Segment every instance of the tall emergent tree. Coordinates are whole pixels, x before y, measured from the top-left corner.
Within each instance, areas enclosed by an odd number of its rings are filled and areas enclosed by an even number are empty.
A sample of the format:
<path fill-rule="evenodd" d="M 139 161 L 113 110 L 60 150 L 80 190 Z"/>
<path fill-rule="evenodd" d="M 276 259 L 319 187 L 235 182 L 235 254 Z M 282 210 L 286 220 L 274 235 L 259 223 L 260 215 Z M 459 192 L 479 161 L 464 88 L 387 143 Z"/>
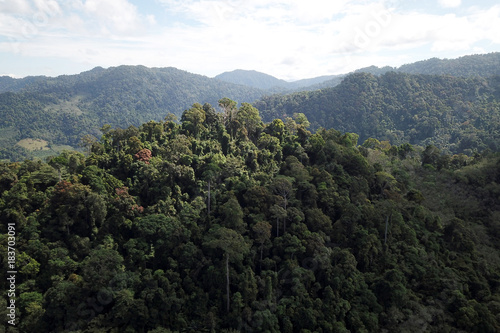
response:
<path fill-rule="evenodd" d="M 237 107 L 237 102 L 234 101 L 226 97 L 224 97 L 218 101 L 219 106 L 223 111 L 223 115 L 224 123 L 230 134 L 231 138 L 234 138 L 235 130 L 237 126 L 238 121 L 237 117 L 238 111 Z"/>
<path fill-rule="evenodd" d="M 230 313 L 230 288 L 229 265 L 230 261 L 234 262 L 243 260 L 243 257 L 250 251 L 250 245 L 246 243 L 242 235 L 231 229 L 223 227 L 217 225 L 210 230 L 205 242 L 205 245 L 211 248 L 216 248 L 220 249 L 224 252 L 226 271 L 226 292 L 227 312 Z"/>

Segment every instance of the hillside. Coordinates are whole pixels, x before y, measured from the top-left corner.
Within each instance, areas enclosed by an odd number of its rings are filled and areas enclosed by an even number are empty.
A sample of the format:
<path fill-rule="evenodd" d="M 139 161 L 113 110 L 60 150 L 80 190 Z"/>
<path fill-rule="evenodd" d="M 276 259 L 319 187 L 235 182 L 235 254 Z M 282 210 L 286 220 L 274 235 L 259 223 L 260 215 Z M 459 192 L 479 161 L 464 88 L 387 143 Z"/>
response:
<path fill-rule="evenodd" d="M 20 79 L 15 79 L 11 77 L 7 76 L 0 76 L 0 93 L 7 92 L 17 92 L 34 83 L 42 81 L 49 79 L 44 76 L 32 76 Z"/>
<path fill-rule="evenodd" d="M 288 82 L 274 77 L 270 75 L 252 70 L 235 70 L 230 72 L 226 72 L 215 76 L 215 79 L 221 80 L 227 82 L 244 85 L 265 90 L 269 93 L 300 91 L 301 90 L 314 90 L 326 87 L 332 87 L 338 84 L 345 75 L 326 75 L 313 78 L 299 80 Z"/>
<path fill-rule="evenodd" d="M 220 81 L 172 68 L 148 68 L 141 66 L 121 66 L 107 69 L 98 68 L 76 75 L 69 75 L 41 80 L 32 80 L 16 93 L 8 92 L 0 94 L 0 148 L 4 148 L 4 156 L 13 152 L 10 148 L 21 139 L 42 139 L 48 141 L 50 145 L 69 145 L 76 147 L 83 136 L 87 134 L 99 136 L 99 130 L 105 123 L 115 127 L 126 128 L 131 125 L 137 125 L 150 120 L 161 120 L 170 113 L 180 116 L 182 112 L 196 101 L 203 101 L 216 105 L 220 98 L 228 96 L 240 102 L 251 102 L 263 95 L 263 91 Z"/>
<path fill-rule="evenodd" d="M 393 144 L 409 143 L 424 146 L 431 144 L 449 152 L 470 154 L 487 149 L 498 151 L 500 147 L 500 81 L 499 77 L 483 78 L 463 78 L 448 76 L 415 75 L 392 72 L 379 76 L 363 73 L 358 73 L 348 76 L 336 87 L 318 91 L 281 95 L 266 96 L 254 104 L 261 112 L 264 120 L 289 117 L 296 113 L 304 113 L 308 118 L 314 127 L 334 128 L 343 132 L 354 132 L 359 134 L 361 143 L 370 137 L 389 141 Z"/>
<path fill-rule="evenodd" d="M 500 52 L 486 54 L 465 56 L 455 59 L 439 59 L 435 58 L 425 61 L 421 61 L 401 66 L 398 70 L 405 73 L 424 74 L 449 74 L 449 75 L 465 77 L 470 76 L 479 76 L 488 77 L 494 75 L 500 75 Z"/>
<path fill-rule="evenodd" d="M 400 144 L 406 142 L 422 145 L 432 143 L 449 152 L 471 152 L 487 149 L 498 151 L 498 82 L 488 75 L 498 73 L 500 52 L 445 60 L 432 59 L 401 67 L 393 71 L 406 71 L 418 73 L 447 74 L 437 77 L 415 74 L 382 75 L 391 67 L 378 68 L 373 66 L 362 70 L 381 76 L 376 78 L 356 73 L 349 75 L 327 76 L 287 82 L 259 72 L 236 70 L 213 79 L 173 68 L 149 68 L 142 66 L 122 66 L 105 69 L 100 67 L 77 75 L 65 75 L 57 77 L 29 77 L 22 79 L 0 77 L 0 116 L 0 159 L 21 160 L 35 156 L 41 158 L 56 154 L 70 147 L 77 147 L 85 135 L 100 137 L 100 127 L 106 124 L 123 128 L 152 120 L 159 121 L 171 112 L 178 116 L 193 103 L 201 100 L 215 106 L 220 98 L 228 97 L 239 102 L 253 102 L 266 95 L 304 90 L 312 91 L 283 96 L 277 95 L 265 97 L 257 103 L 265 119 L 290 116 L 297 112 L 307 113 L 315 128 L 320 126 L 359 133 L 362 139 L 374 137 Z M 232 80 L 243 84 L 225 82 L 221 79 Z M 266 91 L 248 85 L 267 87 Z M 336 87 L 347 76 L 346 83 Z M 34 146 L 25 142 L 38 142 Z"/>
<path fill-rule="evenodd" d="M 312 134 L 307 128 L 308 121 L 301 113 L 293 120 L 262 123 L 258 110 L 246 103 L 239 106 L 226 98 L 224 118 L 208 105 L 195 104 L 183 113 L 180 124 L 169 121 L 150 122 L 126 129 L 104 128 L 101 140 L 88 144 L 88 155 L 68 151 L 45 162 L 0 163 L 0 248 L 8 254 L 9 236 L 15 229 L 16 328 L 7 332 L 308 332 L 500 332 L 500 209 L 499 198 L 500 159 L 499 155 L 453 156 L 442 154 L 433 146 L 423 150 L 407 144 L 399 146 L 373 140 L 359 148 L 357 134 L 322 129 Z M 1 279 L 0 313 L 6 319 L 10 280 Z M 0 256 L 5 268 L 10 257 Z"/>
<path fill-rule="evenodd" d="M 304 79 L 290 82 L 290 89 L 297 91 L 306 90 L 310 91 L 320 89 L 326 88 L 333 87 L 339 84 L 343 79 L 347 75 L 341 74 L 339 75 L 329 75 L 308 79 Z"/>
<path fill-rule="evenodd" d="M 389 71 L 393 71 L 412 74 L 445 75 L 450 75 L 460 77 L 472 77 L 474 76 L 489 77 L 493 75 L 500 75 L 500 52 L 494 52 L 494 53 L 464 56 L 456 59 L 443 59 L 433 58 L 409 64 L 403 65 L 397 68 L 388 66 L 380 68 L 373 66 L 356 70 L 355 72 L 364 72 L 376 75 L 380 75 Z"/>
<path fill-rule="evenodd" d="M 261 89 L 265 90 L 273 88 L 285 88 L 288 84 L 288 82 L 274 77 L 270 75 L 253 70 L 243 70 L 240 69 L 229 72 L 225 72 L 218 75 L 213 78 L 226 82 L 238 84 Z"/>
<path fill-rule="evenodd" d="M 475 76 L 488 77 L 494 75 L 500 75 L 500 52 L 465 56 L 454 59 L 443 59 L 433 58 L 403 65 L 399 67 L 394 67 L 388 66 L 382 67 L 372 66 L 356 70 L 354 73 L 369 73 L 375 75 L 381 75 L 391 71 L 412 74 L 443 75 L 448 75 L 460 77 L 471 77 Z M 261 89 L 276 93 L 303 91 L 309 91 L 333 87 L 339 84 L 347 74 L 333 75 L 328 75 L 288 82 L 274 77 L 270 75 L 252 70 L 236 70 L 229 72 L 225 72 L 214 77 L 223 81 Z"/>

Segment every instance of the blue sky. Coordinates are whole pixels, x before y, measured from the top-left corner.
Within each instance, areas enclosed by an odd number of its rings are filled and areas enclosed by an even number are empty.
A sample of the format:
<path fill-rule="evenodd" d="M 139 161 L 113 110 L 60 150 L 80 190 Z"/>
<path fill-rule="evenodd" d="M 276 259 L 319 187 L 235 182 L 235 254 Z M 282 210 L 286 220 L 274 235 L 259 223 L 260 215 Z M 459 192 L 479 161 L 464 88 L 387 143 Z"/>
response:
<path fill-rule="evenodd" d="M 331 74 L 340 74 L 371 65 L 384 66 L 396 66 L 434 57 L 453 58 L 465 55 L 500 51 L 500 5 L 497 1 L 435 0 L 383 0 L 377 1 L 345 0 L 152 0 L 0 0 L 0 75 L 14 76 L 74 74 L 91 69 L 96 66 L 143 65 L 150 67 L 173 67 L 211 77 L 223 72 L 238 69 L 253 69 L 287 80 L 293 80 Z"/>

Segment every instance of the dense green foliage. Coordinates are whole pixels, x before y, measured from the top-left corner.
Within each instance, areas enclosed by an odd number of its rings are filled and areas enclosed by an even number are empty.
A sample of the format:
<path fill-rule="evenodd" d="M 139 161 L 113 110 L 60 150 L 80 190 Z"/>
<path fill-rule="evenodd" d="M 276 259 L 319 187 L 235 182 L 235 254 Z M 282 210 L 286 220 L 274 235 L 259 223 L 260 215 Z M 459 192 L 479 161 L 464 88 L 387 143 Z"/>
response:
<path fill-rule="evenodd" d="M 499 73 L 500 52 L 448 60 L 432 59 L 395 68 L 387 67 L 382 68 L 372 67 L 359 70 L 379 75 L 391 71 L 408 72 L 416 75 L 395 76 L 390 73 L 380 78 L 374 79 L 362 74 L 351 75 L 338 89 L 327 89 L 338 85 L 346 75 L 324 76 L 292 82 L 287 82 L 259 72 L 238 70 L 221 74 L 214 79 L 171 68 L 147 68 L 143 66 L 122 66 L 105 69 L 99 67 L 77 75 L 65 75 L 53 78 L 40 76 L 17 79 L 0 76 L 0 160 L 20 161 L 26 158 L 43 157 L 61 152 L 61 145 L 68 145 L 76 149 L 82 136 L 99 137 L 99 129 L 105 124 L 126 129 L 130 125 L 138 126 L 151 120 L 161 121 L 166 113 L 172 113 L 178 116 L 192 104 L 201 101 L 214 105 L 224 95 L 241 102 L 253 102 L 265 95 L 306 90 L 310 91 L 323 89 L 323 91 L 305 92 L 283 97 L 278 95 L 267 97 L 257 104 L 266 121 L 298 112 L 305 113 L 311 120 L 314 127 L 334 128 L 344 131 L 360 133 L 362 139 L 373 137 L 388 139 L 395 144 L 407 142 L 424 145 L 433 144 L 449 152 L 468 152 L 489 148 L 496 151 L 498 145 L 497 122 L 498 79 L 479 79 Z M 29 151 L 15 144 L 24 139 L 43 140 L 48 141 L 48 151 Z M 437 78 L 418 74 L 448 74 Z"/>
<path fill-rule="evenodd" d="M 21 79 L 15 79 L 9 76 L 0 76 L 0 93 L 7 92 L 17 92 L 23 90 L 27 86 L 37 82 L 42 81 L 48 78 L 44 76 L 32 76 Z"/>
<path fill-rule="evenodd" d="M 492 53 L 465 56 L 455 59 L 442 59 L 434 58 L 427 60 L 404 65 L 399 67 L 398 71 L 415 74 L 435 74 L 433 75 L 443 74 L 466 77 L 471 76 L 479 76 L 488 77 L 494 75 L 500 75 L 500 52 L 496 52 Z"/>
<path fill-rule="evenodd" d="M 455 59 L 442 59 L 434 58 L 400 66 L 398 68 L 387 66 L 381 68 L 374 66 L 363 68 L 355 72 L 363 72 L 378 75 L 391 71 L 413 74 L 442 75 L 450 75 L 460 77 L 466 77 L 477 76 L 488 77 L 494 75 L 500 75 L 500 52 L 465 56 Z"/>
<path fill-rule="evenodd" d="M 207 105 L 195 104 L 183 113 L 180 124 L 168 120 L 120 129 L 103 126 L 101 140 L 92 143 L 88 156 L 69 151 L 46 162 L 0 163 L 0 246 L 6 254 L 6 223 L 16 223 L 18 279 L 18 326 L 7 328 L 7 332 L 427 332 L 498 332 L 500 328 L 500 156 L 447 156 L 431 145 L 424 150 L 408 145 L 394 146 L 371 138 L 358 147 L 358 135 L 322 129 L 313 134 L 307 129 L 309 122 L 303 114 L 263 124 L 257 109 L 244 102 L 238 109 L 234 101 L 221 99 L 222 114 Z M 2 297 L 1 312 L 5 319 L 6 303 Z M 7 280 L 0 281 L 1 291 L 6 290 Z"/>
<path fill-rule="evenodd" d="M 143 66 L 121 66 L 107 69 L 97 68 L 77 75 L 61 76 L 54 78 L 47 78 L 26 84 L 22 90 L 16 93 L 8 92 L 0 94 L 0 150 L 0 159 L 6 158 L 13 160 L 11 148 L 19 140 L 29 138 L 46 140 L 51 144 L 63 144 L 78 147 L 80 138 L 87 134 L 99 137 L 99 129 L 105 124 L 123 128 L 133 125 L 137 126 L 150 120 L 161 121 L 169 112 L 180 116 L 183 110 L 198 101 L 216 104 L 219 99 L 225 96 L 230 96 L 243 102 L 252 102 L 264 93 L 260 90 L 228 83 L 193 74 L 173 68 L 147 68 Z"/>
<path fill-rule="evenodd" d="M 496 76 L 489 78 L 464 78 L 448 76 L 426 75 L 417 75 L 389 72 L 380 76 L 364 73 L 358 73 L 347 76 L 340 85 L 333 88 L 310 92 L 304 92 L 287 95 L 274 95 L 263 98 L 254 105 L 261 111 L 264 120 L 269 121 L 275 118 L 282 118 L 298 113 L 304 113 L 314 127 L 335 128 L 342 131 L 359 133 L 361 142 L 371 137 L 389 141 L 394 144 L 408 143 L 425 146 L 431 143 L 448 152 L 472 154 L 473 151 L 498 150 L 500 146 L 500 77 Z"/>

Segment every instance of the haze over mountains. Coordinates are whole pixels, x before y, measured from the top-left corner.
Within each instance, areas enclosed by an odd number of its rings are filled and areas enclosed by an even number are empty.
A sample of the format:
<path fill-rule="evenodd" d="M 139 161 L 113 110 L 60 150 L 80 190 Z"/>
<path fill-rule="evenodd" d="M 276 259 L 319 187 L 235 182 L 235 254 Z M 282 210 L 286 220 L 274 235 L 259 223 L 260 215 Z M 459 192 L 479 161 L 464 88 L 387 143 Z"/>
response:
<path fill-rule="evenodd" d="M 455 59 L 442 59 L 434 58 L 396 67 L 387 66 L 383 67 L 372 66 L 356 70 L 355 72 L 364 72 L 376 75 L 380 75 L 390 71 L 414 74 L 445 75 L 460 76 L 464 77 L 469 76 L 481 76 L 485 77 L 493 75 L 500 75 L 500 58 L 499 53 L 492 53 L 488 54 L 466 56 Z M 290 82 L 278 79 L 270 75 L 251 70 L 235 70 L 217 75 L 215 78 L 224 81 L 248 86 L 261 89 L 290 90 L 311 90 L 336 86 L 349 73 L 337 75 L 327 75 L 314 78 L 306 79 Z"/>
<path fill-rule="evenodd" d="M 68 146 L 77 147 L 80 139 L 87 134 L 99 137 L 101 127 L 106 124 L 116 127 L 126 128 L 131 125 L 137 126 L 150 120 L 161 121 L 169 112 L 179 116 L 194 103 L 208 103 L 215 106 L 220 98 L 227 97 L 238 102 L 255 103 L 261 107 L 264 118 L 292 116 L 293 112 L 303 112 L 312 119 L 315 126 L 326 126 L 360 133 L 362 138 L 376 134 L 391 139 L 387 131 L 405 131 L 410 129 L 395 127 L 394 121 L 380 122 L 383 126 L 377 131 L 364 131 L 360 123 L 354 122 L 351 127 L 345 125 L 350 114 L 346 109 L 333 107 L 332 98 L 340 93 L 343 97 L 342 105 L 357 108 L 360 98 L 366 102 L 363 109 L 377 119 L 388 118 L 386 110 L 406 108 L 402 105 L 382 107 L 366 95 L 371 95 L 373 87 L 369 84 L 362 84 L 351 92 L 346 84 L 340 84 L 345 77 L 352 77 L 357 73 L 334 76 L 324 76 L 291 82 L 287 82 L 259 72 L 239 70 L 223 73 L 213 78 L 190 73 L 174 68 L 149 68 L 142 66 L 120 66 L 106 69 L 99 67 L 77 75 L 66 75 L 55 77 L 36 76 L 19 79 L 0 77 L 0 141 L 1 157 L 13 159 L 27 157 L 25 149 L 40 149 L 40 153 L 49 154 Z M 416 125 L 429 118 L 433 124 L 427 134 L 418 133 L 413 143 L 433 142 L 439 144 L 440 140 L 426 140 L 435 136 L 446 123 L 442 121 L 443 111 L 434 106 L 441 103 L 440 98 L 443 89 L 454 89 L 457 85 L 448 81 L 457 79 L 452 77 L 476 77 L 475 81 L 468 81 L 466 91 L 472 91 L 486 84 L 490 89 L 482 89 L 481 101 L 497 101 L 496 87 L 492 86 L 495 80 L 480 81 L 480 76 L 485 78 L 500 74 L 500 52 L 482 55 L 473 55 L 450 60 L 431 59 L 395 68 L 389 67 L 369 67 L 356 71 L 381 75 L 389 71 L 407 73 L 414 75 L 445 75 L 438 87 L 427 84 L 415 87 L 404 86 L 414 94 L 439 96 L 431 108 L 434 118 L 419 112 L 427 112 L 424 107 L 414 109 L 413 117 L 417 115 Z M 462 119 L 453 114 L 457 105 L 482 105 L 474 94 L 465 96 L 452 91 L 454 105 L 447 102 L 443 104 L 455 119 Z M 496 143 L 484 143 L 482 139 L 467 149 L 482 149 L 495 147 Z M 313 91 L 319 89 L 323 91 L 301 95 L 303 100 L 291 108 L 287 101 L 297 103 L 297 91 Z M 41 140 L 42 147 L 30 148 L 20 140 Z M 377 100 L 387 100 L 394 92 L 387 90 L 376 96 Z M 448 148 L 457 146 L 461 143 L 448 139 L 441 147 Z M 423 82 L 421 78 L 407 76 L 407 80 Z M 258 100 L 277 93 L 272 98 L 273 102 L 267 97 L 264 104 Z M 486 129 L 483 136 L 488 137 L 492 129 Z M 314 108 L 309 101 L 309 96 L 314 96 Z M 373 115 L 374 108 L 382 114 Z M 401 96 L 408 95 L 410 91 L 406 91 Z M 294 91 L 296 95 L 286 95 Z M 447 136 L 453 135 L 448 131 Z"/>
<path fill-rule="evenodd" d="M 227 82 L 244 85 L 256 88 L 267 90 L 280 92 L 294 90 L 307 89 L 305 90 L 313 89 L 315 85 L 321 84 L 327 81 L 332 81 L 331 86 L 338 84 L 345 75 L 327 75 L 314 78 L 298 80 L 291 82 L 276 78 L 270 75 L 252 70 L 243 70 L 240 69 L 229 72 L 225 72 L 216 76 L 215 79 Z"/>

